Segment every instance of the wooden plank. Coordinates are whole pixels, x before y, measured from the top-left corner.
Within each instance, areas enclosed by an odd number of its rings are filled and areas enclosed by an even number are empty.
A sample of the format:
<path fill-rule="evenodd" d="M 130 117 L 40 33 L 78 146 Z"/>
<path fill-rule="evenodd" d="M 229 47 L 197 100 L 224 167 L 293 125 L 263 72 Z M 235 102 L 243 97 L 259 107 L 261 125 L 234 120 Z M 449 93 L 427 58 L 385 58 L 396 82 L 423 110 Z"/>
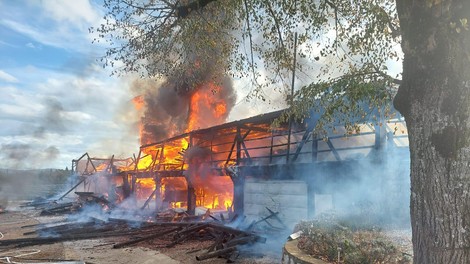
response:
<path fill-rule="evenodd" d="M 235 247 L 229 247 L 231 248 L 227 248 L 211 252 L 196 256 L 196 260 L 200 261 L 212 258 L 226 255 L 233 252 L 237 250 L 237 248 Z"/>
<path fill-rule="evenodd" d="M 114 248 L 122 248 L 131 245 L 147 240 L 153 239 L 172 233 L 177 231 L 181 229 L 181 227 L 177 227 L 169 230 L 164 231 L 156 233 L 156 234 L 149 235 L 141 238 L 128 241 L 115 244 L 113 247 Z"/>

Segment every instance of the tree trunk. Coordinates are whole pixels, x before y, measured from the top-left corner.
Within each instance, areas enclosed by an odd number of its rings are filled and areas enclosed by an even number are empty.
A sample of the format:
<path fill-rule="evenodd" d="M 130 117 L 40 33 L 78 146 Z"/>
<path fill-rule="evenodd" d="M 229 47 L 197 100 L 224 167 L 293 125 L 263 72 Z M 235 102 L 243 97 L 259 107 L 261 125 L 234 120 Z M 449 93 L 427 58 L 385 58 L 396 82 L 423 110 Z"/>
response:
<path fill-rule="evenodd" d="M 396 0 L 402 35 L 402 48 L 404 53 L 403 70 L 403 80 L 394 102 L 396 107 L 405 117 L 408 129 L 410 144 L 411 170 L 411 214 L 414 256 L 414 263 L 423 264 L 470 263 L 470 31 L 467 21 L 470 25 L 470 0 Z"/>

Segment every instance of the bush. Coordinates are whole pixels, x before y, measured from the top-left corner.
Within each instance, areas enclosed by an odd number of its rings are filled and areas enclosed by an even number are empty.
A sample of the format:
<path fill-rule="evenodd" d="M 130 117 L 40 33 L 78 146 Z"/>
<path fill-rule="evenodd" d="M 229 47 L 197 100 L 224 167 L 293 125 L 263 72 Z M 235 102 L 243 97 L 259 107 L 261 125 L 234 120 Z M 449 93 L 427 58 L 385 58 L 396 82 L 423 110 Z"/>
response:
<path fill-rule="evenodd" d="M 308 221 L 301 222 L 296 226 L 296 230 L 303 232 L 298 244 L 299 248 L 305 252 L 311 255 L 326 261 L 334 262 L 338 261 L 338 254 L 342 263 L 347 264 L 366 264 L 393 263 L 400 264 L 413 263 L 408 255 L 400 252 L 395 245 L 380 232 L 376 230 L 366 229 L 358 229 L 354 224 L 354 232 L 343 219 L 341 222 L 331 217 L 324 217 L 324 218 Z"/>

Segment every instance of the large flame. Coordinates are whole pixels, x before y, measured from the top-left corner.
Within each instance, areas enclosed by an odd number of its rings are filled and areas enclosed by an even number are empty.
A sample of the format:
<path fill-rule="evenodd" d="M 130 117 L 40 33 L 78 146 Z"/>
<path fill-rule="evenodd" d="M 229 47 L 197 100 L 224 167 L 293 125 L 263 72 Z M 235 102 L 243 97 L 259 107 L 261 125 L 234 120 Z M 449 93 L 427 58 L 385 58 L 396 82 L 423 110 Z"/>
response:
<path fill-rule="evenodd" d="M 188 122 L 188 131 L 205 128 L 223 123 L 227 115 L 227 103 L 221 95 L 222 87 L 214 82 L 210 82 L 202 85 L 192 94 L 190 102 L 190 108 Z M 200 170 L 190 170 L 191 174 L 191 180 L 194 186 L 196 193 L 196 205 L 212 209 L 222 209 L 227 210 L 232 206 L 233 194 L 233 184 L 229 176 L 218 176 L 212 175 L 210 169 Z M 202 157 L 199 157 L 199 160 L 189 166 L 200 166 L 199 162 L 203 162 Z"/>
<path fill-rule="evenodd" d="M 213 82 L 210 82 L 199 87 L 192 95 L 190 101 L 190 108 L 188 120 L 188 131 L 209 127 L 223 123 L 227 115 L 227 103 L 221 95 L 221 91 L 222 87 Z"/>
<path fill-rule="evenodd" d="M 231 208 L 233 197 L 233 184 L 229 176 L 218 176 L 212 175 L 210 169 L 200 169 L 201 162 L 207 161 L 202 157 L 188 161 L 184 154 L 189 147 L 189 142 L 184 138 L 181 139 L 172 141 L 164 146 L 163 151 L 161 146 L 152 146 L 144 149 L 139 160 L 137 168 L 140 170 L 147 170 L 156 169 L 152 166 L 156 166 L 162 164 L 171 169 L 179 169 L 189 171 L 189 179 L 195 189 L 196 199 L 196 206 L 201 206 L 212 209 L 220 209 L 227 210 Z M 187 126 L 185 131 L 171 131 L 167 134 L 180 134 L 194 130 L 201 129 L 220 124 L 224 122 L 228 114 L 228 109 L 227 102 L 222 92 L 223 87 L 213 82 L 209 82 L 198 86 L 192 94 L 189 100 L 189 108 L 187 120 Z M 175 208 L 187 206 L 187 192 L 188 186 L 185 178 L 164 178 L 161 182 L 159 193 L 161 199 L 171 207 Z M 147 198 L 142 195 L 152 193 L 141 189 L 148 189 L 152 190 L 156 187 L 153 179 L 138 179 L 139 191 L 137 194 L 139 198 Z M 137 110 L 142 109 L 145 102 L 142 97 L 136 97 L 133 101 Z M 145 134 L 141 128 L 141 142 L 146 142 Z"/>

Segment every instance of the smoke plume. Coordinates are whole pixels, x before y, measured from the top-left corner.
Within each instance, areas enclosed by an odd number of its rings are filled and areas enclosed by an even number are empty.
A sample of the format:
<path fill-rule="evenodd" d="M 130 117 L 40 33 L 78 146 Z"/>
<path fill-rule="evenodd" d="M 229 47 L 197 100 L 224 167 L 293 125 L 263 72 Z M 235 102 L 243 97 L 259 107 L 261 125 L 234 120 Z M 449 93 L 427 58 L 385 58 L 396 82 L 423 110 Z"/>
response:
<path fill-rule="evenodd" d="M 235 103 L 235 94 L 231 80 L 227 77 L 214 77 L 215 74 L 209 74 L 208 77 L 199 84 L 193 85 L 188 85 L 188 82 L 170 78 L 163 82 L 157 82 L 153 80 L 137 80 L 131 85 L 134 92 L 140 92 L 143 98 L 144 108 L 141 120 L 141 144 L 143 145 L 160 141 L 167 138 L 183 133 L 189 130 L 204 128 L 225 122 L 227 117 Z M 203 93 L 205 102 L 196 102 L 192 100 L 193 96 L 201 92 Z M 215 112 L 222 103 L 224 108 L 223 113 L 219 115 Z M 193 117 L 193 123 L 189 122 L 191 114 Z M 197 117 L 194 115 L 197 110 Z"/>

